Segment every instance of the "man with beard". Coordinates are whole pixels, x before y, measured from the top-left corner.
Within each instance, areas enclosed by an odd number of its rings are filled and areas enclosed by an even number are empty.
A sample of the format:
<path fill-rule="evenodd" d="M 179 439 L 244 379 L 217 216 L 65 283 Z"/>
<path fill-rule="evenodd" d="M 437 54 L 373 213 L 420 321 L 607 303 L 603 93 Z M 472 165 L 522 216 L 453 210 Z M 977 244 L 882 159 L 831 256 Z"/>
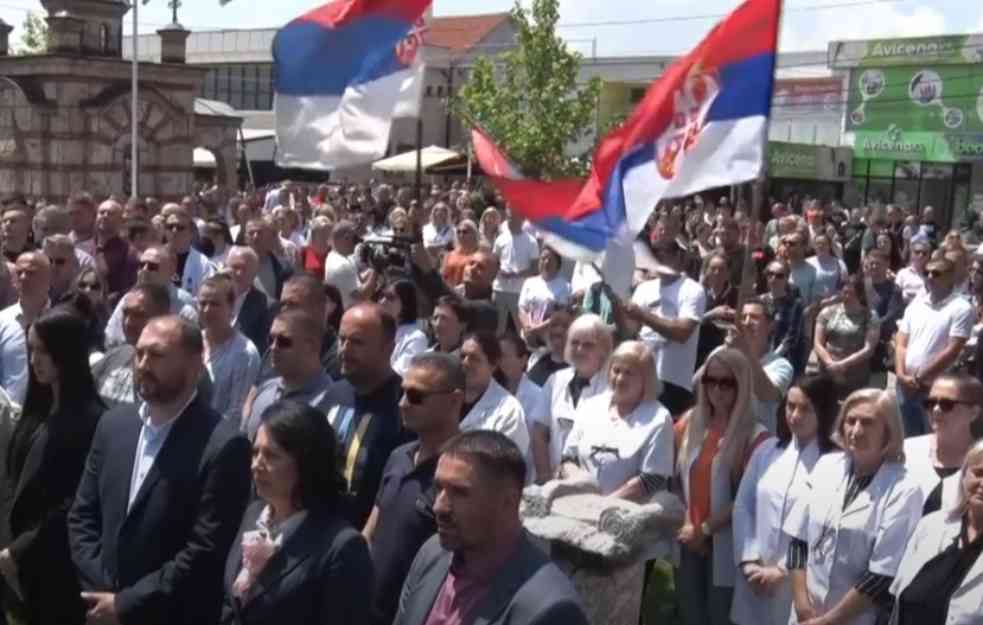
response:
<path fill-rule="evenodd" d="M 250 493 L 250 450 L 248 441 L 237 433 L 235 423 L 223 420 L 197 392 L 195 386 L 203 367 L 203 340 L 198 328 L 177 316 L 154 318 L 141 333 L 136 346 L 135 383 L 143 401 L 138 408 L 120 406 L 104 415 L 96 433 L 76 498 L 68 516 L 69 542 L 88 610 L 88 623 L 99 624 L 192 625 L 218 622 L 223 594 L 222 581 L 225 558 L 237 533 Z"/>
<path fill-rule="evenodd" d="M 587 621 L 576 592 L 569 580 L 530 539 L 523 529 L 518 510 L 527 469 L 521 453 L 514 443 L 501 433 L 477 429 L 458 435 L 444 446 L 436 467 L 433 510 L 438 534 L 426 542 L 417 554 L 403 587 L 394 625 L 437 625 L 474 622 L 477 618 L 490 625 L 586 625 Z"/>

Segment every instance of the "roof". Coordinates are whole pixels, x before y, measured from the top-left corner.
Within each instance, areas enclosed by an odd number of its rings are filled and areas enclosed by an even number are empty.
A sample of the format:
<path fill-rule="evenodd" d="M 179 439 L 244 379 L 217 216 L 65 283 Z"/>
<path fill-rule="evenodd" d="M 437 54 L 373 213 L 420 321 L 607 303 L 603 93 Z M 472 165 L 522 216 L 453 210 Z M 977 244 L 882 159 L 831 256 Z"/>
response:
<path fill-rule="evenodd" d="M 425 44 L 446 48 L 454 52 L 466 52 L 480 42 L 497 27 L 511 18 L 508 12 L 490 14 L 454 16 L 434 18 L 428 28 L 425 38 Z"/>

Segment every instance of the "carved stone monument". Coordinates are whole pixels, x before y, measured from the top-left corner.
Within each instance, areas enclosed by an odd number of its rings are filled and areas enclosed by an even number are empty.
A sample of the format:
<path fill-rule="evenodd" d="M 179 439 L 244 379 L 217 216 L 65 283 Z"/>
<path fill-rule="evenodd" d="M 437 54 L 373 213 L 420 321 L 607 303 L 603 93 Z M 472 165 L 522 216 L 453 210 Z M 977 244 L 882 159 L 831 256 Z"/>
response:
<path fill-rule="evenodd" d="M 48 50 L 44 55 L 8 56 L 9 25 L 0 24 L 0 193 L 17 192 L 51 201 L 63 201 L 70 193 L 85 190 L 102 197 L 111 193 L 130 195 L 131 125 L 131 62 L 122 58 L 122 20 L 130 5 L 119 0 L 41 0 L 48 13 Z M 164 62 L 139 64 L 138 127 L 140 166 L 139 195 L 175 199 L 190 192 L 193 179 L 193 151 L 196 146 L 206 147 L 216 155 L 219 184 L 237 187 L 237 134 L 241 118 L 195 112 L 195 102 L 207 69 L 185 64 L 187 31 L 176 22 L 160 31 Z"/>

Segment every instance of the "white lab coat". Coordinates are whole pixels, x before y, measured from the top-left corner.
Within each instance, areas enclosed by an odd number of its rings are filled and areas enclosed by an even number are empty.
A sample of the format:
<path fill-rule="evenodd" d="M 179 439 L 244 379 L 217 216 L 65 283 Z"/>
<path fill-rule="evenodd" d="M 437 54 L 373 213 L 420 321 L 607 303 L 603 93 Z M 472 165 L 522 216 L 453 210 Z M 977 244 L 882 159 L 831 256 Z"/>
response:
<path fill-rule="evenodd" d="M 521 378 L 515 395 L 523 409 L 527 431 L 531 440 L 532 435 L 533 421 L 532 416 L 544 393 L 542 388 L 531 380 L 524 372 Z M 535 479 L 535 467 L 531 447 L 526 455 L 527 469 L 527 484 L 531 484 Z"/>
<path fill-rule="evenodd" d="M 933 438 L 935 433 L 921 436 L 908 438 L 904 441 L 905 466 L 909 479 L 919 485 L 924 502 L 939 483 L 943 481 L 942 500 L 942 510 L 949 510 L 955 503 L 958 497 L 958 482 L 949 479 L 941 480 L 934 467 L 931 448 Z"/>
<path fill-rule="evenodd" d="M 714 533 L 712 537 L 713 578 L 712 585 L 719 587 L 733 587 L 737 576 L 737 566 L 734 559 L 733 525 L 730 524 Z M 710 501 L 711 506 L 710 513 L 712 518 L 722 517 L 725 510 L 733 504 L 736 493 L 731 480 L 731 467 L 721 463 L 719 452 L 713 459 L 711 470 Z M 684 471 L 679 476 L 682 487 L 683 499 L 687 506 L 690 496 L 690 476 L 692 468 L 699 455 L 699 449 L 692 449 Z M 767 431 L 760 424 L 756 424 L 749 440 L 751 444 Z M 675 549 L 682 549 L 677 541 Z"/>
<path fill-rule="evenodd" d="M 216 272 L 216 268 L 206 256 L 192 247 L 187 258 L 181 280 L 181 288 L 188 292 L 193 296 L 197 296 L 198 290 L 202 282 Z"/>
<path fill-rule="evenodd" d="M 492 378 L 484 393 L 460 423 L 461 432 L 481 429 L 496 431 L 505 435 L 515 442 L 524 458 L 529 456 L 529 436 L 522 407 L 517 399 Z"/>
<path fill-rule="evenodd" d="M 836 606 L 867 570 L 875 574 L 892 577 L 896 575 L 906 545 L 920 516 L 923 503 L 921 492 L 917 484 L 907 478 L 904 466 L 896 462 L 884 462 L 868 487 L 861 491 L 844 511 L 843 504 L 849 480 L 851 461 L 844 452 L 836 452 L 822 456 L 810 476 L 806 493 L 789 516 L 784 527 L 785 533 L 810 545 L 806 569 L 807 587 L 813 604 L 820 616 Z M 876 610 L 868 609 L 842 625 L 875 625 Z M 789 623 L 797 623 L 796 613 L 792 609 Z"/>
<path fill-rule="evenodd" d="M 943 551 L 955 541 L 959 535 L 961 527 L 961 519 L 957 517 L 953 519 L 949 518 L 950 509 L 944 508 L 926 516 L 918 524 L 901 561 L 899 569 L 891 588 L 891 593 L 897 598 L 910 584 L 928 561 Z M 983 620 L 983 557 L 978 558 L 950 599 L 946 625 L 979 625 Z M 892 624 L 898 621 L 897 603 L 892 618 Z"/>
<path fill-rule="evenodd" d="M 753 455 L 744 474 L 734 504 L 732 520 L 735 562 L 739 567 L 741 563 L 758 561 L 765 566 L 785 566 L 790 537 L 780 530 L 805 488 L 809 475 L 820 458 L 819 448 L 815 441 L 802 448 L 798 447 L 794 438 L 783 447 L 778 447 L 778 439 L 770 439 L 762 443 Z M 792 599 L 788 579 L 769 597 L 757 597 L 744 577 L 740 572 L 736 577 L 731 614 L 731 620 L 739 625 L 784 625 L 788 623 Z"/>
<path fill-rule="evenodd" d="M 550 468 L 555 471 L 559 466 L 566 441 L 573 427 L 576 411 L 568 386 L 575 374 L 574 367 L 567 367 L 553 373 L 543 386 L 541 399 L 530 421 L 538 423 L 548 429 L 550 434 L 549 447 Z M 607 377 L 603 368 L 592 377 L 589 384 L 581 392 L 579 402 L 582 402 L 607 390 Z"/>
<path fill-rule="evenodd" d="M 428 339 L 415 322 L 398 325 L 394 341 L 394 348 L 391 355 L 391 365 L 393 370 L 401 376 L 405 376 L 413 357 L 427 350 Z"/>

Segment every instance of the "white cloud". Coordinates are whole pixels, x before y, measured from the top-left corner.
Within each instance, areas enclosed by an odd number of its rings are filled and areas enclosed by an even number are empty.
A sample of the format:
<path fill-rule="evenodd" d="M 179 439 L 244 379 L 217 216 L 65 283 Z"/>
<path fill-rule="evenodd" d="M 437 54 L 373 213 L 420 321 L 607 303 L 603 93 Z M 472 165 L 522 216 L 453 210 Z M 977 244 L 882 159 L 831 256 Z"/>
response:
<path fill-rule="evenodd" d="M 876 4 L 853 8 L 810 12 L 786 13 L 780 44 L 781 50 L 824 50 L 830 40 L 840 40 L 923 36 L 941 34 L 947 32 L 945 16 L 942 11 L 928 6 L 918 6 L 911 10 L 891 4 Z"/>

